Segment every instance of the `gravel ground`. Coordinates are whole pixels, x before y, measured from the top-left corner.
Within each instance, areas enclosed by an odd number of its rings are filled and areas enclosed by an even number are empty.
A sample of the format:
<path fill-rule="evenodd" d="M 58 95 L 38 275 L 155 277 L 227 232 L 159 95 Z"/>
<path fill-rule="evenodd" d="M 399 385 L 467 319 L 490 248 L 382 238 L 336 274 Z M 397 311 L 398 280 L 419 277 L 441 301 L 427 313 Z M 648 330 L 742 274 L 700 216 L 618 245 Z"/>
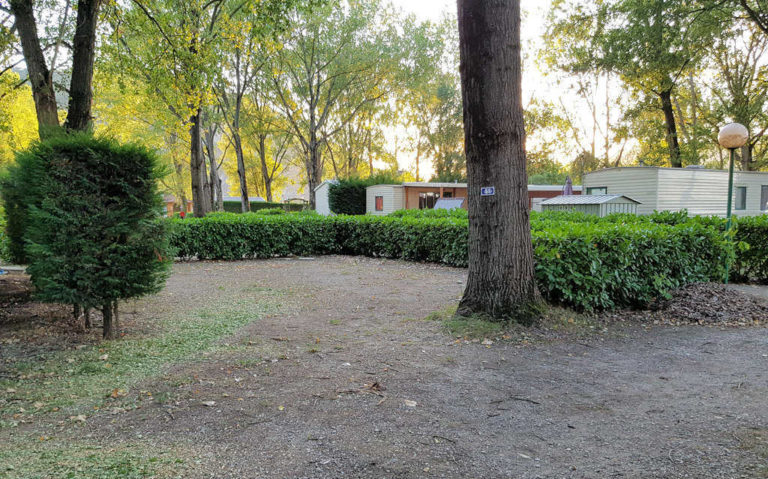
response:
<path fill-rule="evenodd" d="M 194 451 L 198 465 L 186 477 L 215 478 L 604 478 L 702 478 L 768 477 L 768 335 L 763 327 L 640 325 L 631 321 L 575 341 L 564 338 L 523 344 L 519 341 L 467 342 L 448 337 L 437 322 L 420 319 L 456 301 L 462 293 L 466 270 L 382 260 L 331 256 L 313 259 L 282 259 L 228 263 L 178 263 L 165 291 L 147 302 L 147 312 L 162 304 L 197 308 L 226 290 L 241 295 L 253 287 L 278 291 L 281 310 L 245 328 L 231 342 L 252 345 L 254 352 L 238 350 L 175 368 L 171 374 L 195 380 L 171 387 L 175 400 L 89 421 L 85 433 L 101 440 L 144 440 L 159 447 L 185 445 Z"/>

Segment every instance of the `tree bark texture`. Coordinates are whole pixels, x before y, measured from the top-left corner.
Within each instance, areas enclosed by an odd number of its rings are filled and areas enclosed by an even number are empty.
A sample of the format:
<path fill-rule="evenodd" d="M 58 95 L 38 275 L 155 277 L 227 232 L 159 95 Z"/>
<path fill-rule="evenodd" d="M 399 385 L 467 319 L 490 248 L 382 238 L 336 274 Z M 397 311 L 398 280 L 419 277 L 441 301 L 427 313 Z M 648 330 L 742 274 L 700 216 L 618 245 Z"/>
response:
<path fill-rule="evenodd" d="M 197 217 L 204 217 L 210 210 L 210 202 L 206 193 L 207 177 L 206 179 L 201 133 L 201 111 L 198 109 L 195 114 L 190 117 L 190 124 L 189 128 L 191 149 L 190 152 L 190 162 L 191 184 L 194 215 Z"/>
<path fill-rule="evenodd" d="M 752 154 L 753 146 L 751 142 L 746 142 L 748 143 L 741 147 L 741 171 L 752 171 L 752 161 L 753 163 Z"/>
<path fill-rule="evenodd" d="M 39 134 L 42 139 L 56 131 L 60 125 L 58 119 L 58 111 L 51 72 L 48 68 L 38 36 L 32 0 L 12 0 L 10 4 L 20 40 L 35 104 Z"/>
<path fill-rule="evenodd" d="M 478 314 L 497 320 L 511 320 L 530 325 L 540 313 L 541 301 L 536 286 L 528 204 L 525 141 L 521 86 L 520 13 L 520 0 L 458 0 L 458 7 L 464 122 L 468 177 L 469 241 L 469 261 L 468 282 L 457 313 L 465 316 Z M 481 196 L 481 187 L 495 187 L 495 196 Z"/>
<path fill-rule="evenodd" d="M 96 35 L 99 8 L 102 0 L 78 0 L 77 21 L 73 42 L 73 59 L 67 119 L 65 125 L 66 130 L 76 130 L 80 131 L 90 129 L 92 120 L 91 112 L 93 92 L 92 85 Z"/>
<path fill-rule="evenodd" d="M 670 163 L 672 167 L 677 168 L 682 167 L 682 162 L 680 156 L 680 151 L 679 140 L 676 125 L 676 123 L 670 89 L 659 93 L 660 98 L 664 115 L 667 132 L 666 138 L 670 156 Z"/>
<path fill-rule="evenodd" d="M 103 339 L 115 339 L 115 334 L 112 318 L 113 318 L 112 313 L 113 315 L 112 302 L 102 305 L 103 327 Z"/>

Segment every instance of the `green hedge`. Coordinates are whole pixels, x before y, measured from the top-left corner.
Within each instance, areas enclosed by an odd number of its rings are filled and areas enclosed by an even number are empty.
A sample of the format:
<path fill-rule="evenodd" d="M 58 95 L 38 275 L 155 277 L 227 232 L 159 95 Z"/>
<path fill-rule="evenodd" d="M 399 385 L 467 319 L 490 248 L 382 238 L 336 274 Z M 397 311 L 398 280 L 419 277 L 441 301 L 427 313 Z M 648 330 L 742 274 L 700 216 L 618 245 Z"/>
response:
<path fill-rule="evenodd" d="M 438 218 L 447 217 L 458 218 L 468 220 L 468 211 L 461 208 L 448 209 L 420 209 L 398 210 L 391 213 L 387 216 L 401 218 L 405 217 L 412 218 Z"/>
<path fill-rule="evenodd" d="M 329 207 L 332 212 L 336 214 L 355 215 L 362 215 L 366 213 L 366 188 L 378 184 L 399 184 L 401 181 L 394 175 L 387 173 L 381 173 L 365 178 L 354 178 L 340 179 L 330 185 L 329 190 Z"/>
<path fill-rule="evenodd" d="M 278 208 L 289 211 L 300 211 L 304 209 L 304 205 L 295 203 L 285 203 L 252 201 L 250 203 L 251 211 L 254 212 L 264 209 L 271 209 Z M 242 211 L 240 201 L 224 201 L 223 203 L 224 211 L 232 213 L 241 213 Z"/>
<path fill-rule="evenodd" d="M 541 292 L 549 301 L 584 310 L 594 310 L 640 306 L 682 284 L 701 281 L 718 281 L 723 277 L 725 259 L 733 254 L 730 245 L 716 229 L 692 221 L 674 225 L 645 222 L 629 225 L 618 222 L 566 221 L 543 215 L 533 215 L 532 234 L 536 259 L 536 274 Z M 220 215 L 202 219 L 172 220 L 172 240 L 181 258 L 218 259 L 266 258 L 289 255 L 346 254 L 430 262 L 462 267 L 467 265 L 468 224 L 466 219 L 448 216 L 431 218 L 359 216 L 325 217 L 293 214 L 269 216 L 255 214 L 237 215 Z"/>

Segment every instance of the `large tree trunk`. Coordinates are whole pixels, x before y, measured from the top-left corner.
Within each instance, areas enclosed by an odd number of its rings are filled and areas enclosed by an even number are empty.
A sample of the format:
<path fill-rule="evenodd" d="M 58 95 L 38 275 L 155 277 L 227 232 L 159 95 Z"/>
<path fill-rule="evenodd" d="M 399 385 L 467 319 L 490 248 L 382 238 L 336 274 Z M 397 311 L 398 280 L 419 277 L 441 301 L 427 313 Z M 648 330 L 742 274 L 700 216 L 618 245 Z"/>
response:
<path fill-rule="evenodd" d="M 678 168 L 682 167 L 682 162 L 680 156 L 680 149 L 672 100 L 671 99 L 671 90 L 661 91 L 659 95 L 662 105 L 662 110 L 664 114 L 667 133 L 666 138 L 668 145 L 670 157 L 670 163 L 672 167 Z"/>
<path fill-rule="evenodd" d="M 206 188 L 207 180 L 205 174 L 205 168 L 201 134 L 201 111 L 198 109 L 195 114 L 190 117 L 190 124 L 189 128 L 191 148 L 190 151 L 190 162 L 191 184 L 194 215 L 197 217 L 203 217 L 210 211 L 210 202 L 206 193 Z"/>
<path fill-rule="evenodd" d="M 34 100 L 38 123 L 39 134 L 42 139 L 53 133 L 59 126 L 58 111 L 51 72 L 48 68 L 40 43 L 33 11 L 33 0 L 12 0 L 10 4 L 11 10 L 15 18 L 15 23 L 21 43 Z"/>
<path fill-rule="evenodd" d="M 469 213 L 469 268 L 467 285 L 458 309 L 459 316 L 478 314 L 497 320 L 513 320 L 530 325 L 540 314 L 541 302 L 535 282 L 533 252 L 529 220 L 523 111 L 522 107 L 520 41 L 520 1 L 458 0 L 458 11 L 466 153 L 467 157 Z M 495 196 L 481 196 L 481 187 L 495 187 Z"/>
<path fill-rule="evenodd" d="M 95 53 L 96 32 L 98 20 L 98 11 L 102 0 L 78 0 L 77 21 L 73 45 L 73 62 L 69 96 L 68 112 L 65 126 L 66 130 L 87 130 L 91 127 L 92 87 L 93 68 Z"/>

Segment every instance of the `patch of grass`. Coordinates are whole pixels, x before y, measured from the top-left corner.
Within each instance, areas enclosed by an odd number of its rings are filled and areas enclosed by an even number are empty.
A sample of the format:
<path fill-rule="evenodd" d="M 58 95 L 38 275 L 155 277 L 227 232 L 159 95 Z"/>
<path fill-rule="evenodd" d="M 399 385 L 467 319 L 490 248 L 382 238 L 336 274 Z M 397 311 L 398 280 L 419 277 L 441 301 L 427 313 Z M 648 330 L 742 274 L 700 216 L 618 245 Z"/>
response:
<path fill-rule="evenodd" d="M 768 478 L 768 429 L 749 428 L 747 429 L 742 429 L 736 432 L 735 436 L 739 442 L 739 447 L 744 450 L 752 452 L 758 458 L 758 463 L 754 466 L 756 470 L 754 471 L 757 475 L 754 477 Z"/>
<path fill-rule="evenodd" d="M 572 337 L 587 336 L 603 329 L 592 317 L 563 308 L 551 306 L 546 308 L 542 313 L 539 322 L 532 327 L 524 326 L 516 323 L 492 321 L 482 315 L 475 315 L 467 317 L 456 316 L 457 305 L 450 305 L 440 310 L 429 314 L 424 320 L 441 322 L 447 333 L 453 336 L 468 339 L 497 339 L 529 341 L 536 338 L 545 339 L 547 331 L 554 332 Z"/>
<path fill-rule="evenodd" d="M 485 318 L 480 316 L 464 317 L 456 316 L 444 321 L 444 327 L 452 336 L 458 336 L 469 339 L 479 339 L 500 336 L 506 328 L 507 323 L 490 321 Z"/>
<path fill-rule="evenodd" d="M 429 314 L 424 320 L 431 321 L 442 321 L 447 320 L 455 316 L 458 305 L 449 305 L 441 310 L 436 311 Z"/>
<path fill-rule="evenodd" d="M 253 293 L 258 293 L 263 296 L 279 296 L 284 294 L 284 291 L 278 290 L 268 287 L 263 286 L 258 283 L 254 283 L 243 288 L 242 292 Z"/>
<path fill-rule="evenodd" d="M 329 322 L 329 324 L 334 325 L 339 325 L 341 324 L 341 320 L 337 319 L 331 319 Z"/>
<path fill-rule="evenodd" d="M 256 320 L 273 308 L 274 304 L 247 300 L 220 302 L 205 309 L 180 315 L 171 315 L 159 321 L 151 336 L 125 338 L 75 350 L 62 351 L 48 356 L 33 364 L 27 362 L 15 365 L 18 378 L 0 381 L 0 427 L 14 426 L 23 421 L 30 421 L 45 413 L 58 412 L 67 416 L 85 414 L 113 399 L 108 397 L 114 389 L 128 390 L 139 382 L 162 374 L 172 364 L 198 358 L 219 348 L 219 340 L 232 334 L 239 329 Z M 123 403 L 136 394 L 126 394 Z"/>
<path fill-rule="evenodd" d="M 0 451 L 0 477 L 11 479 L 110 479 L 183 478 L 189 468 L 187 462 L 180 457 L 188 454 L 173 450 L 164 451 L 150 445 L 124 444 L 113 446 L 103 446 L 98 444 L 81 442 L 75 443 L 52 440 L 43 440 L 36 443 L 28 442 L 17 444 L 9 444 Z"/>

